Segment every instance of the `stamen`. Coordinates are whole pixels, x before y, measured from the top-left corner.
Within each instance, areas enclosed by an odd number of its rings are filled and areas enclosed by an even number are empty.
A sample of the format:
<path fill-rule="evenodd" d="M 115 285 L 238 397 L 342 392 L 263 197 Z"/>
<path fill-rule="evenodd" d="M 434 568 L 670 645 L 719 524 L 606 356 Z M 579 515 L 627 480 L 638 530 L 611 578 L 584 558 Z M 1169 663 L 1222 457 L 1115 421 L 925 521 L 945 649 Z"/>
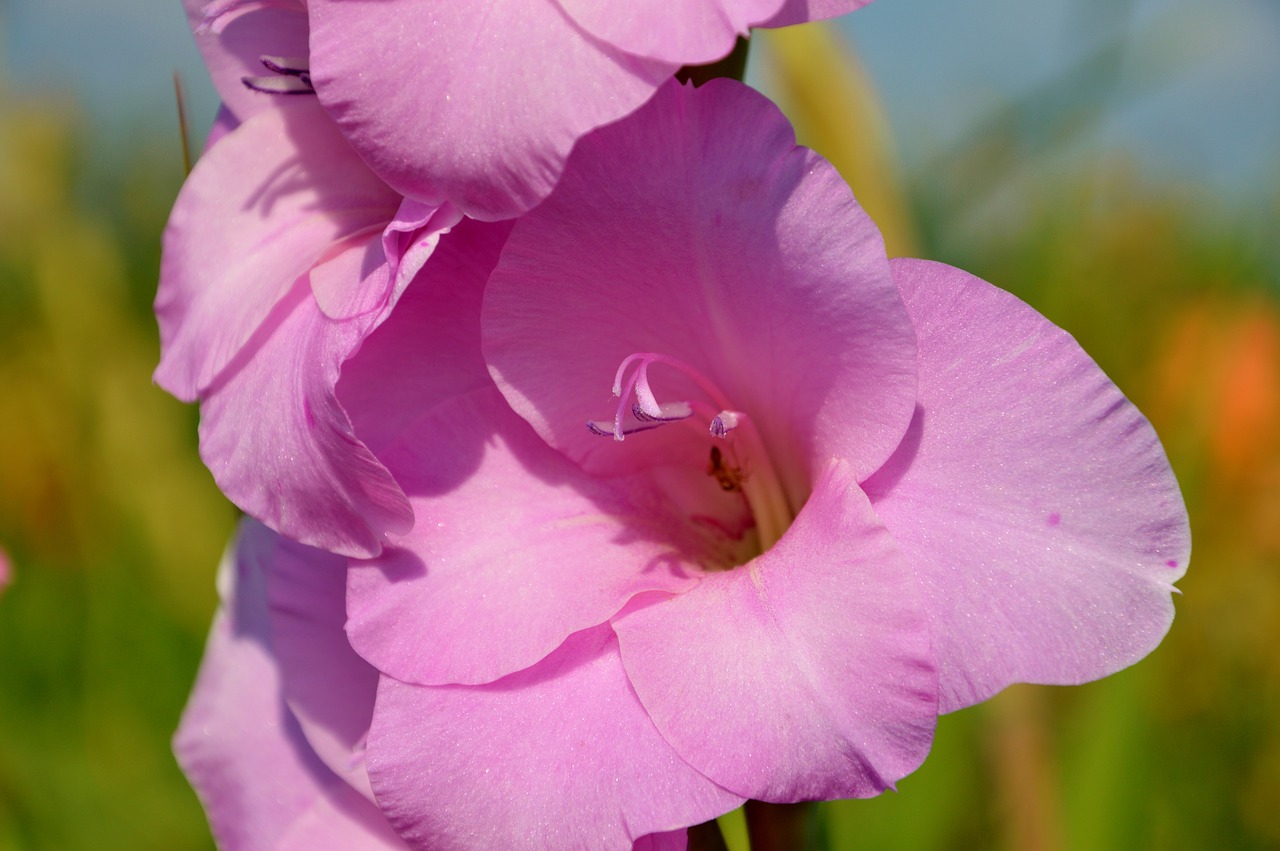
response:
<path fill-rule="evenodd" d="M 655 415 L 645 410 L 638 404 L 633 404 L 631 409 L 634 417 L 641 422 L 652 422 L 660 424 L 682 420 L 693 416 L 693 408 L 688 402 L 678 401 L 658 405 L 659 414 Z"/>
<path fill-rule="evenodd" d="M 727 448 L 728 457 L 713 445 L 708 470 L 724 491 L 739 494 L 747 500 L 761 545 L 765 550 L 781 537 L 794 515 L 757 430 L 746 413 L 732 408 L 718 388 L 692 367 L 674 358 L 650 352 L 628 354 L 616 371 L 612 391 L 619 400 L 612 423 L 592 420 L 586 423 L 592 434 L 621 441 L 628 435 L 699 417 L 713 438 L 727 441 L 732 431 L 741 430 Z M 648 368 L 656 362 L 671 367 L 691 380 L 711 402 L 696 399 L 659 402 L 648 379 Z M 728 459 L 743 458 L 742 465 Z"/>
<path fill-rule="evenodd" d="M 285 76 L 277 77 L 243 77 L 241 81 L 248 88 L 254 91 L 267 94 L 297 95 L 302 94 L 314 94 L 315 92 L 308 79 L 304 80 L 300 77 Z"/>
<path fill-rule="evenodd" d="M 263 55 L 259 57 L 259 61 L 269 70 L 278 74 L 293 76 L 309 77 L 309 66 L 307 57 L 287 57 Z"/>
<path fill-rule="evenodd" d="M 603 423 L 589 420 L 586 425 L 590 432 L 598 436 L 607 437 L 613 437 L 618 440 L 623 439 L 616 436 L 613 423 Z M 643 431 L 651 430 L 659 427 L 662 423 L 657 423 L 648 425 L 632 426 L 622 430 L 622 435 L 628 435 Z"/>
<path fill-rule="evenodd" d="M 741 418 L 746 416 L 738 411 L 722 411 L 713 418 L 710 424 L 709 431 L 713 437 L 722 438 L 726 438 L 729 432 L 738 427 Z"/>
<path fill-rule="evenodd" d="M 305 57 L 284 57 L 263 55 L 258 58 L 263 66 L 277 76 L 241 77 L 242 83 L 251 90 L 269 94 L 279 94 L 290 95 L 315 93 L 309 72 L 308 61 Z"/>

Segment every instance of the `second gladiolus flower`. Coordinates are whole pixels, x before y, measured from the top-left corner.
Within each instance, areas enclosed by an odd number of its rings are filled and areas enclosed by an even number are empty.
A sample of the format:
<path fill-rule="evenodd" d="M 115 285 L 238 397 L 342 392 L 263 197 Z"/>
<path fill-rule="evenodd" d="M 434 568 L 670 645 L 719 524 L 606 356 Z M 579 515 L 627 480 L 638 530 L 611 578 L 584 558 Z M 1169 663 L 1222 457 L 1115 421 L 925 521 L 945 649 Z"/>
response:
<path fill-rule="evenodd" d="M 746 87 L 718 80 L 697 90 L 669 83 L 636 115 L 582 138 L 550 197 L 511 228 L 466 222 L 440 243 L 430 285 L 416 283 L 344 370 L 337 392 L 360 435 L 405 492 L 417 522 L 373 559 L 269 574 L 276 647 L 310 647 L 309 633 L 341 634 L 358 656 L 278 653 L 283 694 L 328 769 L 347 773 L 412 847 L 624 847 L 716 816 L 748 798 L 777 802 L 875 795 L 917 767 L 928 752 L 937 715 L 980 701 L 1012 682 L 1077 683 L 1122 669 L 1153 649 L 1170 625 L 1172 584 L 1184 571 L 1190 541 L 1180 493 L 1152 429 L 1070 337 L 1010 295 L 947 265 L 887 258 L 878 231 L 831 166 L 799 146 L 778 110 Z M 179 746 L 189 764 L 202 754 L 195 728 L 235 702 L 197 695 Z M 235 663 L 235 655 L 211 651 L 203 678 Z"/>

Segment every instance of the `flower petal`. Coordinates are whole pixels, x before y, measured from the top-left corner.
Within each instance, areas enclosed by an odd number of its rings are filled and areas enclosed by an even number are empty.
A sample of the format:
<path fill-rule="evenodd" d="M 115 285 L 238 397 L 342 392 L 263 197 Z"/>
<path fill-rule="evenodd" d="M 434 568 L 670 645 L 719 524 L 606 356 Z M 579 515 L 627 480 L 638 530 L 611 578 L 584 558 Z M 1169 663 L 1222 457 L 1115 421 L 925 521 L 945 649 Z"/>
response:
<path fill-rule="evenodd" d="M 376 453 L 400 438 L 403 432 L 427 410 L 452 398 L 492 384 L 480 354 L 479 317 L 484 284 L 497 261 L 498 254 L 511 229 L 509 223 L 483 223 L 465 219 L 441 239 L 430 260 L 395 304 L 394 312 L 363 343 L 358 353 L 344 364 L 337 394 L 350 415 L 357 435 Z M 389 227 L 382 244 L 392 249 L 391 257 L 401 256 L 400 269 L 413 265 L 421 243 L 387 245 L 405 234 Z"/>
<path fill-rule="evenodd" d="M 312 79 L 322 101 L 375 171 L 401 192 L 428 202 L 453 200 L 466 215 L 489 220 L 515 216 L 536 204 L 553 187 L 562 164 L 577 137 L 638 107 L 677 66 L 626 55 L 585 35 L 551 0 L 471 0 L 465 3 L 425 3 L 403 0 L 353 4 L 344 0 L 310 0 Z"/>
<path fill-rule="evenodd" d="M 374 789 L 387 817 L 413 846 L 427 848 L 629 848 L 644 835 L 700 823 L 737 807 L 743 800 L 723 790 L 685 764 L 659 734 L 633 695 L 618 659 L 616 642 L 607 625 L 575 635 L 539 665 L 487 686 L 424 687 L 407 685 L 385 675 L 381 680 L 369 746 L 369 767 Z"/>
<path fill-rule="evenodd" d="M 723 57 L 733 49 L 736 39 L 747 34 L 749 28 L 767 20 L 778 11 L 783 0 L 683 0 L 679 4 L 665 0 L 628 0 L 624 2 L 604 3 L 593 0 L 557 0 L 560 6 L 582 27 L 596 37 L 632 54 L 681 65 L 708 63 Z"/>
<path fill-rule="evenodd" d="M 394 216 L 399 199 L 367 170 L 314 101 L 294 101 L 245 121 L 202 156 L 183 186 L 166 229 L 156 313 L 160 325 L 162 357 L 154 379 L 173 395 L 190 402 L 213 381 L 242 348 L 293 284 L 337 242 L 369 228 L 380 228 Z"/>
<path fill-rule="evenodd" d="M 270 641 L 280 674 L 282 695 L 314 752 L 328 768 L 373 802 L 373 798 L 364 764 L 364 741 L 371 723 L 379 673 L 353 651 L 344 632 L 347 558 L 278 538 L 265 586 L 270 610 Z"/>
<path fill-rule="evenodd" d="M 872 796 L 919 766 L 929 749 L 936 715 L 936 678 L 930 653 L 928 625 L 911 568 L 874 514 L 846 464 L 836 464 L 819 480 L 810 499 L 782 539 L 758 559 L 728 572 L 708 575 L 696 588 L 674 598 L 634 606 L 614 621 L 628 678 L 656 726 L 686 761 L 724 787 L 746 797 L 774 802 Z"/>
<path fill-rule="evenodd" d="M 509 403 L 549 442 L 594 472 L 612 472 L 653 456 L 643 434 L 622 444 L 593 435 L 583 425 L 587 419 L 609 418 L 617 404 L 608 394 L 617 366 L 632 352 L 659 352 L 698 369 L 757 424 L 795 504 L 801 504 L 821 459 L 844 457 L 859 477 L 872 473 L 890 455 L 910 421 L 915 389 L 915 344 L 913 330 L 892 280 L 881 236 L 834 169 L 809 150 L 795 147 L 792 130 L 776 107 L 744 85 L 717 79 L 697 89 L 670 84 L 634 116 L 585 137 L 575 149 L 555 193 L 518 222 L 486 291 L 481 327 L 486 361 Z M 660 377 L 680 388 L 680 375 L 668 368 Z"/>
<path fill-rule="evenodd" d="M 357 349 L 377 317 L 370 314 L 341 322 L 325 317 L 312 297 L 306 277 L 262 329 L 268 333 L 250 357 L 241 360 L 210 391 L 202 404 L 200 452 L 223 493 L 246 512 L 296 541 L 347 555 L 368 556 L 380 551 L 384 534 L 407 531 L 413 524 L 412 509 L 388 471 L 358 438 L 334 390 L 342 363 Z"/>
<path fill-rule="evenodd" d="M 920 339 L 920 399 L 913 427 L 898 454 L 866 486 L 878 514 L 906 552 L 921 579 L 934 632 L 944 712 L 979 702 L 1014 681 L 1068 684 L 1098 678 L 1134 663 L 1158 644 L 1172 619 L 1171 583 L 1183 574 L 1189 554 L 1189 534 L 1183 499 L 1152 427 L 1070 337 L 1013 296 L 962 271 L 934 262 L 898 260 L 893 267 Z"/>
<path fill-rule="evenodd" d="M 219 847 L 231 851 L 246 849 L 291 849 L 404 848 L 377 808 L 326 768 L 311 750 L 281 696 L 279 673 L 271 652 L 264 576 L 275 556 L 276 536 L 254 522 L 246 521 L 220 569 L 223 604 L 215 619 L 197 682 L 174 740 L 175 755 L 203 803 Z"/>
<path fill-rule="evenodd" d="M 638 592 L 682 589 L 698 581 L 674 545 L 659 508 L 641 503 L 619 483 L 598 482 L 545 445 L 490 386 L 436 407 L 381 457 L 396 475 L 421 520 L 408 535 L 394 537 L 380 559 L 350 566 L 348 631 L 353 647 L 382 671 L 407 682 L 430 684 L 489 682 L 537 663 L 574 632 L 605 622 Z"/>

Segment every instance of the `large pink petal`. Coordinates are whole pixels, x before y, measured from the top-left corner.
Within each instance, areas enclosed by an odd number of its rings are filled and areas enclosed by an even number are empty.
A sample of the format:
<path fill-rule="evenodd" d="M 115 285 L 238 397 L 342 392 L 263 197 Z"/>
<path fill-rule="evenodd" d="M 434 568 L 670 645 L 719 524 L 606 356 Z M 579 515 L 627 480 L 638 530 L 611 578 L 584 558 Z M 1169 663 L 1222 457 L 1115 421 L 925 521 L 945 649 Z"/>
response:
<path fill-rule="evenodd" d="M 308 53 L 308 26 L 306 8 L 294 0 L 273 0 L 261 3 L 211 3 L 207 0 L 182 0 L 197 44 L 216 90 L 225 107 L 241 122 L 259 112 L 276 108 L 285 97 L 251 90 L 243 82 L 243 78 L 268 76 L 272 73 L 262 64 L 261 57 L 305 58 Z M 206 10 L 214 13 L 212 17 L 206 15 Z"/>
<path fill-rule="evenodd" d="M 215 619 L 199 676 L 173 744 L 178 761 L 203 802 L 218 846 L 229 851 L 373 848 L 404 849 L 376 807 L 327 769 L 311 750 L 281 696 L 279 672 L 271 651 L 265 589 L 266 573 L 275 557 L 276 536 L 253 522 L 245 522 L 219 573 L 223 604 Z"/>
<path fill-rule="evenodd" d="M 426 265 L 396 303 L 394 312 L 367 338 L 356 355 L 344 365 L 337 393 L 361 440 L 376 453 L 398 439 L 407 427 L 432 407 L 476 388 L 492 386 L 480 353 L 479 320 L 482 290 L 510 230 L 510 223 L 486 223 L 464 220 L 442 239 Z M 389 230 L 382 241 L 390 256 L 401 256 L 400 268 L 414 264 L 415 244 L 392 244 L 408 234 Z"/>
<path fill-rule="evenodd" d="M 781 541 L 757 559 L 731 571 L 709 575 L 696 588 L 673 598 L 633 608 L 614 621 L 628 678 L 656 726 L 685 760 L 721 785 L 743 796 L 772 802 L 876 795 L 916 768 L 929 751 L 936 714 L 936 677 L 929 648 L 929 628 L 914 575 L 890 535 L 878 521 L 846 464 L 836 464 L 816 483 L 814 493 Z"/>
<path fill-rule="evenodd" d="M 488 220 L 514 216 L 535 205 L 553 186 L 565 158 L 577 137 L 638 107 L 677 66 L 628 56 L 586 35 L 550 0 L 469 0 L 465 2 L 311 0 L 311 72 L 320 98 L 373 169 L 401 192 L 429 202 L 453 200 L 466 215 Z"/>
<path fill-rule="evenodd" d="M 612 471 L 658 454 L 650 432 L 619 443 L 590 434 L 587 419 L 612 419 L 616 401 L 609 395 L 616 368 L 632 352 L 657 352 L 683 360 L 719 387 L 734 409 L 746 412 L 758 426 L 797 508 L 824 458 L 844 457 L 859 477 L 871 474 L 890 455 L 910 421 L 915 389 L 915 341 L 910 323 L 892 280 L 881 236 L 834 169 L 811 151 L 796 147 L 791 128 L 775 106 L 742 84 L 717 79 L 697 89 L 670 83 L 636 114 L 580 141 L 554 194 L 518 222 L 486 290 L 482 333 L 486 359 L 509 402 L 545 439 L 594 471 Z M 657 366 L 654 380 L 669 381 L 668 395 L 679 400 L 687 382 L 673 369 Z"/>
<path fill-rule="evenodd" d="M 438 406 L 381 455 L 409 496 L 419 522 L 409 534 L 392 537 L 381 559 L 352 563 L 349 576 L 348 631 L 353 647 L 382 671 L 410 683 L 487 683 L 537 663 L 576 631 L 603 623 L 639 592 L 682 589 L 698 581 L 679 546 L 682 519 L 671 521 L 661 507 L 641 502 L 644 488 L 596 481 L 541 441 L 491 386 Z"/>
<path fill-rule="evenodd" d="M 200 433 L 201 454 L 223 492 L 243 510 L 280 532 L 303 543 L 350 555 L 365 556 L 379 553 L 385 533 L 407 531 L 413 524 L 412 509 L 388 471 L 358 438 L 334 390 L 342 364 L 356 350 L 378 317 L 372 314 L 341 321 L 330 319 L 319 310 L 305 277 L 264 326 L 265 335 L 250 356 L 239 359 L 203 400 Z"/>
<path fill-rule="evenodd" d="M 267 581 L 267 594 L 270 610 L 270 641 L 280 674 L 282 694 L 313 750 L 329 769 L 372 801 L 373 797 L 364 765 L 364 741 L 371 723 L 379 673 L 353 651 L 344 632 L 347 558 L 278 538 Z"/>
<path fill-rule="evenodd" d="M 371 780 L 383 812 L 413 846 L 425 848 L 629 848 L 643 835 L 696 824 L 729 811 L 743 802 L 691 769 L 660 736 L 631 691 L 618 658 L 616 641 L 606 625 L 571 637 L 559 650 L 536 666 L 488 686 L 421 687 L 382 677 L 368 749 Z"/>
<path fill-rule="evenodd" d="M 921 387 L 915 422 L 898 454 L 866 485 L 878 514 L 907 553 L 924 587 L 940 671 L 943 711 L 978 703 L 1011 682 L 1076 683 L 1107 675 L 1138 660 L 1159 642 L 1172 620 L 1171 583 L 1183 574 L 1189 554 L 1189 534 L 1183 499 L 1152 427 L 1070 337 L 1016 298 L 960 270 L 933 262 L 900 260 L 893 267 L 919 335 Z"/>
<path fill-rule="evenodd" d="M 731 52 L 738 37 L 747 35 L 748 29 L 774 16 L 783 0 L 684 0 L 676 4 L 667 0 L 624 0 L 610 3 L 597 0 L 555 0 L 577 23 L 597 37 L 629 53 L 680 65 L 701 64 L 719 59 Z"/>
<path fill-rule="evenodd" d="M 296 281 L 340 239 L 387 224 L 400 200 L 363 165 L 313 99 L 296 99 L 247 120 L 202 156 L 183 187 L 166 228 L 156 314 L 160 326 L 162 357 L 154 379 L 177 397 L 190 401 L 203 391 L 234 358 Z"/>

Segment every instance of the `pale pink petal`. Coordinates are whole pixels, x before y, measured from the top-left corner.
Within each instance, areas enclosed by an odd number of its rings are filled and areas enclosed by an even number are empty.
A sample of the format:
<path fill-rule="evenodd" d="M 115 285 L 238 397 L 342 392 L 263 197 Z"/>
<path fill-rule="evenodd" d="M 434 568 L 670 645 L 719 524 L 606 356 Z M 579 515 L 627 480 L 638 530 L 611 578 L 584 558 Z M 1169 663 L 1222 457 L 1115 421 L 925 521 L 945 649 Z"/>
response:
<path fill-rule="evenodd" d="M 344 633 L 347 558 L 278 538 L 267 581 L 267 594 L 270 612 L 270 641 L 280 674 L 282 695 L 315 753 L 327 767 L 372 801 L 373 797 L 364 765 L 364 742 L 372 717 L 379 673 L 353 651 Z"/>
<path fill-rule="evenodd" d="M 375 225 L 331 245 L 324 255 L 313 265 L 307 274 L 313 296 L 319 309 L 326 317 L 336 320 L 350 319 L 386 307 L 391 294 L 391 279 L 386 257 L 379 239 L 380 229 Z"/>
<path fill-rule="evenodd" d="M 936 678 L 929 649 L 929 628 L 914 575 L 889 534 L 878 521 L 847 465 L 837 464 L 817 482 L 811 498 L 782 539 L 757 560 L 727 572 L 709 574 L 696 588 L 673 598 L 633 607 L 614 621 L 628 678 L 653 722 L 684 759 L 719 784 L 745 797 L 773 801 L 875 796 L 918 766 L 929 751 L 936 713 Z"/>
<path fill-rule="evenodd" d="M 668 0 L 626 0 L 612 3 L 595 0 L 555 0 L 575 21 L 594 36 L 632 54 L 681 65 L 702 64 L 722 58 L 732 50 L 738 37 L 747 35 L 749 28 L 767 20 L 777 12 L 783 0 L 682 0 L 676 4 Z"/>
<path fill-rule="evenodd" d="M 393 306 L 412 280 L 432 256 L 442 235 L 459 223 L 461 216 L 452 205 L 433 206 L 405 198 L 390 223 L 374 225 L 332 246 L 310 272 L 312 290 L 321 309 L 329 318 L 346 319 Z M 348 249 L 359 247 L 363 253 L 353 253 Z M 385 267 L 377 277 L 373 277 L 380 267 Z"/>
<path fill-rule="evenodd" d="M 847 13 L 867 5 L 871 0 L 787 0 L 775 16 L 762 25 L 767 28 L 773 28 L 826 19 Z"/>
<path fill-rule="evenodd" d="M 412 509 L 390 474 L 358 438 L 334 390 L 342 364 L 358 348 L 377 317 L 371 314 L 344 321 L 329 320 L 318 308 L 305 277 L 268 322 L 252 356 L 239 359 L 203 400 L 200 433 L 200 452 L 222 491 L 243 510 L 276 530 L 303 543 L 348 555 L 367 556 L 379 553 L 385 533 L 407 531 L 413 524 Z"/>
<path fill-rule="evenodd" d="M 672 519 L 659 505 L 643 502 L 645 488 L 595 480 L 544 444 L 491 386 L 436 407 L 381 456 L 405 490 L 420 521 L 407 535 L 393 536 L 379 560 L 352 563 L 349 574 L 348 633 L 355 649 L 383 672 L 412 683 L 486 683 L 535 664 L 562 643 L 569 634 L 605 622 L 633 596 L 646 591 L 683 589 L 698 581 L 678 547 L 684 518 Z"/>
<path fill-rule="evenodd" d="M 327 769 L 311 750 L 282 698 L 278 667 L 271 654 L 264 575 L 274 557 L 277 538 L 261 526 L 247 521 L 219 571 L 223 605 L 214 621 L 200 674 L 174 740 L 175 755 L 204 805 L 217 845 L 228 851 L 292 849 L 298 851 L 362 848 L 404 849 L 376 807 Z"/>
<path fill-rule="evenodd" d="M 284 0 L 269 3 L 211 4 L 206 0 L 182 0 L 197 44 L 216 90 L 225 107 L 241 122 L 259 112 L 276 108 L 281 102 L 281 97 L 252 90 L 244 84 L 243 78 L 268 76 L 272 73 L 262 64 L 262 57 L 306 57 L 308 53 L 308 26 L 306 9 L 301 3 Z M 219 6 L 235 5 L 239 7 L 218 16 Z M 215 12 L 211 18 L 206 11 Z"/>
<path fill-rule="evenodd" d="M 943 712 L 979 702 L 1012 682 L 1077 683 L 1109 674 L 1140 659 L 1159 642 L 1172 621 L 1171 583 L 1183 574 L 1189 554 L 1189 534 L 1183 499 L 1152 427 L 1070 337 L 1013 296 L 959 270 L 933 262 L 900 260 L 893 265 L 920 340 L 920 397 L 915 421 L 900 451 L 866 486 L 879 516 L 904 549 L 924 586 L 940 673 Z"/>
<path fill-rule="evenodd" d="M 162 358 L 154 379 L 177 397 L 190 401 L 203 391 L 238 353 L 296 281 L 337 242 L 355 233 L 384 226 L 394 215 L 399 199 L 367 170 L 314 101 L 293 100 L 275 110 L 260 113 L 234 130 L 202 156 L 184 185 L 166 228 L 156 311 L 161 333 Z"/>
<path fill-rule="evenodd" d="M 535 848 L 630 849 L 637 838 L 706 821 L 738 806 L 743 800 L 723 790 L 685 764 L 658 733 L 631 691 L 618 659 L 616 641 L 606 625 L 574 636 L 553 654 L 533 668 L 488 686 L 422 687 L 382 677 L 369 744 L 369 769 L 376 795 L 389 820 L 414 847 L 462 849 Z"/>
<path fill-rule="evenodd" d="M 411 198 L 404 198 L 392 221 L 384 228 L 382 241 L 384 253 L 394 272 L 395 292 L 401 293 L 434 253 L 440 237 L 462 221 L 463 216 L 455 206 L 447 202 L 441 205 L 426 204 Z"/>
<path fill-rule="evenodd" d="M 451 200 L 467 215 L 483 219 L 511 218 L 536 204 L 550 190 L 575 139 L 591 129 L 625 115 L 644 102 L 677 65 L 629 56 L 586 36 L 551 0 L 470 0 L 464 3 L 423 3 L 416 0 L 382 0 L 376 3 L 352 3 L 345 0 L 311 0 L 311 74 L 320 98 L 373 169 L 401 192 L 428 202 Z"/>
<path fill-rule="evenodd" d="M 479 319 L 482 291 L 510 229 L 510 223 L 486 223 L 464 220 L 440 241 L 427 266 L 416 276 L 414 284 L 408 287 L 385 322 L 366 339 L 357 354 L 343 366 L 338 395 L 362 441 L 376 453 L 400 437 L 406 428 L 431 407 L 480 387 L 492 386 L 479 348 Z M 416 264 L 415 253 L 422 251 L 420 236 L 424 231 L 393 230 L 394 222 L 384 235 L 383 244 L 391 257 L 401 256 L 400 269 Z"/>
<path fill-rule="evenodd" d="M 758 427 L 796 507 L 803 501 L 817 459 L 846 458 L 858 476 L 869 475 L 893 452 L 911 417 L 915 383 L 915 337 L 891 276 L 880 234 L 835 170 L 811 151 L 796 147 L 790 126 L 777 108 L 756 92 L 733 81 L 715 80 L 697 89 L 670 83 L 634 116 L 585 137 L 577 146 L 553 195 L 518 222 L 486 292 L 481 331 L 487 360 L 507 400 L 549 442 L 595 472 L 612 472 L 656 456 L 649 431 L 621 444 L 589 433 L 587 419 L 611 419 L 617 402 L 610 394 L 616 368 L 632 352 L 655 352 L 681 359 L 718 387 L 734 410 L 746 412 Z M 703 398 L 675 369 L 654 367 L 669 399 Z"/>

